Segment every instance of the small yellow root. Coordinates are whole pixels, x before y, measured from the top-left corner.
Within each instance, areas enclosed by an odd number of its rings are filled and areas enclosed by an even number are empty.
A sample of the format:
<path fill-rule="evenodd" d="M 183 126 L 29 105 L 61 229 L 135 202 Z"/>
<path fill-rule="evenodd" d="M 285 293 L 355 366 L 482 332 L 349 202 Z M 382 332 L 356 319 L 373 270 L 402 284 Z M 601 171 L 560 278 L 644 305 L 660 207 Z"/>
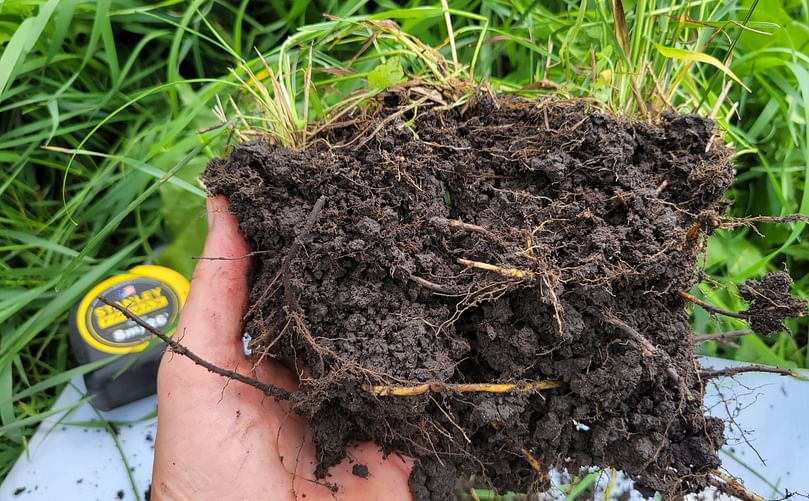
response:
<path fill-rule="evenodd" d="M 506 268 L 482 262 L 468 260 L 459 258 L 457 262 L 462 265 L 480 269 L 497 273 L 508 278 L 514 278 L 522 280 L 535 278 L 536 274 L 532 271 L 513 268 Z M 564 335 L 564 328 L 562 320 L 561 309 L 558 299 L 550 282 L 544 275 L 540 275 L 544 284 L 547 288 L 554 308 L 554 314 L 559 336 Z M 530 234 L 526 233 L 526 244 L 531 244 L 531 238 Z M 530 255 L 531 247 L 524 251 Z"/>
<path fill-rule="evenodd" d="M 540 461 L 534 456 L 525 448 L 521 448 L 520 451 L 533 470 L 539 474 L 539 475 L 543 475 L 544 473 L 542 469 Z"/>
<path fill-rule="evenodd" d="M 534 272 L 512 268 L 505 268 L 487 263 L 458 258 L 457 261 L 461 265 L 480 269 L 495 272 L 503 276 L 510 278 L 525 279 L 534 277 Z"/>
<path fill-rule="evenodd" d="M 726 494 L 729 494 L 745 501 L 764 501 L 764 498 L 754 493 L 738 482 L 735 478 L 720 471 L 717 470 L 712 473 L 717 476 L 723 482 L 710 482 L 714 487 Z"/>
<path fill-rule="evenodd" d="M 534 257 L 533 253 L 534 245 L 533 239 L 531 231 L 527 229 L 523 229 L 522 234 L 526 248 L 524 252 L 530 259 Z"/>
<path fill-rule="evenodd" d="M 459 393 L 474 392 L 497 393 L 507 393 L 511 392 L 526 393 L 561 387 L 561 382 L 547 380 L 522 383 L 489 383 L 467 384 L 425 383 L 411 386 L 370 385 L 364 384 L 360 388 L 377 396 L 390 396 L 405 397 L 422 395 L 428 393 L 447 393 L 452 392 Z"/>

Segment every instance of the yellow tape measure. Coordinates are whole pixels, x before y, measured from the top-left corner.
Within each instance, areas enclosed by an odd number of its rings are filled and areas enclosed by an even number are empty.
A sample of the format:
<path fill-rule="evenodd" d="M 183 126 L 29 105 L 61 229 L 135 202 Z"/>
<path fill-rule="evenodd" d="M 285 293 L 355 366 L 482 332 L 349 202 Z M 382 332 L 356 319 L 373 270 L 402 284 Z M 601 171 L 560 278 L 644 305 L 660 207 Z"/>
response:
<path fill-rule="evenodd" d="M 144 328 L 127 319 L 121 312 L 110 306 L 101 302 L 100 297 L 116 302 L 141 318 L 150 325 L 161 331 L 175 324 L 190 288 L 188 280 L 178 273 L 167 268 L 153 265 L 141 265 L 133 268 L 127 273 L 112 277 L 100 283 L 90 290 L 80 303 L 76 312 L 75 323 L 76 328 L 83 341 L 96 350 L 111 354 L 122 354 L 143 351 L 149 345 L 149 335 Z"/>
<path fill-rule="evenodd" d="M 70 320 L 70 343 L 77 361 L 81 364 L 92 363 L 118 354 L 122 357 L 83 375 L 87 392 L 91 396 L 93 405 L 102 410 L 109 410 L 152 394 L 156 391 L 156 376 L 164 347 L 161 342 L 149 348 L 151 335 L 141 326 L 126 317 L 118 310 L 102 302 L 100 297 L 125 307 L 154 328 L 168 335 L 172 334 L 189 290 L 189 282 L 184 276 L 168 268 L 152 265 L 135 266 L 126 273 L 109 278 L 93 287 L 74 308 Z"/>

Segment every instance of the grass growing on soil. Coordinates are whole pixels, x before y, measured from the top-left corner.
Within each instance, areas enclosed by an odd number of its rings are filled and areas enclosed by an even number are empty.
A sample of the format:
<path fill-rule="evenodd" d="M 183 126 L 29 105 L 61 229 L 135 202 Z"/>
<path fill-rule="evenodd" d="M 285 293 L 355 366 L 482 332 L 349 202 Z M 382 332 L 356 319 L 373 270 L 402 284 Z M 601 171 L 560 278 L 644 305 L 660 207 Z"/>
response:
<path fill-rule="evenodd" d="M 5 474 L 52 403 L 59 388 L 77 372 L 67 348 L 66 312 L 94 281 L 150 258 L 189 273 L 204 232 L 203 193 L 193 181 L 209 158 L 221 152 L 229 134 L 214 111 L 218 99 L 226 109 L 230 95 L 239 100 L 241 83 L 228 69 L 245 61 L 259 76 L 263 67 L 253 47 L 275 65 L 281 56 L 278 45 L 300 25 L 323 22 L 323 11 L 341 18 L 392 8 L 374 19 L 394 18 L 406 32 L 452 61 L 452 50 L 440 6 L 416 10 L 417 3 L 303 2 L 167 1 L 153 7 L 137 0 L 4 2 L 0 8 L 0 161 L 6 166 L 0 173 L 0 324 L 0 476 Z M 663 2 L 626 3 L 626 37 L 620 34 L 606 3 L 483 1 L 449 2 L 458 61 L 475 61 L 475 76 L 487 78 L 495 87 L 528 95 L 542 93 L 596 97 L 618 112 L 642 114 L 668 100 L 679 109 L 715 115 L 736 143 L 739 176 L 731 191 L 734 216 L 809 213 L 809 74 L 806 67 L 809 15 L 804 5 L 773 1 L 688 2 L 688 8 Z M 786 265 L 796 281 L 792 292 L 806 299 L 809 295 L 804 223 L 782 226 L 766 225 L 729 232 L 720 229 L 710 240 L 706 271 L 715 283 L 707 281 L 691 292 L 731 311 L 744 308 L 732 285 Z M 766 340 L 751 334 L 725 343 L 702 343 L 702 352 L 789 367 L 809 366 L 806 319 L 791 323 L 792 333 Z M 313 75 L 316 84 L 344 92 L 371 93 L 397 75 L 396 65 L 378 70 L 384 40 L 373 56 L 358 61 L 353 74 Z M 313 24 L 296 35 L 305 48 L 298 55 L 294 86 L 304 81 L 311 46 L 313 64 L 319 64 L 319 46 L 306 45 L 323 34 L 323 24 Z M 746 329 L 740 321 L 712 318 L 696 307 L 693 326 L 698 333 Z M 324 93 L 321 104 L 312 98 L 307 117 L 302 108 L 294 107 L 293 131 L 337 101 L 337 93 Z M 698 59 L 705 54 L 726 65 L 752 92 L 742 90 L 726 72 Z M 408 69 L 408 54 L 392 54 Z M 653 42 L 679 51 L 661 51 Z M 294 93 L 302 103 L 301 87 Z"/>

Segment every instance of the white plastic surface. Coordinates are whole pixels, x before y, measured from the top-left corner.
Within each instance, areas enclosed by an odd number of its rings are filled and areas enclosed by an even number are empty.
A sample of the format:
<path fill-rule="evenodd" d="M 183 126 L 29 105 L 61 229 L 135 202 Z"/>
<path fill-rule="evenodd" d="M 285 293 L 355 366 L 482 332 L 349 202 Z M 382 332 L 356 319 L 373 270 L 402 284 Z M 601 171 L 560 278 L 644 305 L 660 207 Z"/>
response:
<path fill-rule="evenodd" d="M 89 501 L 142 500 L 150 485 L 156 421 L 156 398 L 150 397 L 109 412 L 98 412 L 86 402 L 66 413 L 58 413 L 45 420 L 29 444 L 28 454 L 19 459 L 0 488 L 0 500 L 7 501 Z M 735 424 L 728 426 L 729 444 L 721 454 L 724 467 L 730 474 L 742 480 L 749 489 L 767 498 L 782 497 L 786 491 L 809 493 L 809 428 L 805 425 L 809 412 L 809 383 L 777 375 L 756 373 L 723 380 L 709 388 L 706 404 L 713 415 L 722 418 L 733 417 Z M 82 398 L 84 387 L 81 378 L 65 389 L 54 409 L 70 407 Z M 701 359 L 702 365 L 716 369 L 739 364 L 718 359 Z M 105 420 L 115 424 L 120 451 L 113 434 L 102 426 Z M 746 440 L 741 439 L 741 429 L 747 431 Z"/>
<path fill-rule="evenodd" d="M 791 493 L 809 494 L 809 430 L 806 423 L 809 412 L 809 382 L 773 374 L 747 373 L 733 377 L 716 380 L 709 384 L 706 394 L 705 404 L 711 415 L 727 420 L 725 433 L 728 442 L 720 453 L 724 469 L 735 477 L 743 481 L 745 487 L 767 499 L 780 499 L 785 497 L 787 489 Z M 746 364 L 717 359 L 702 358 L 701 365 L 717 369 Z M 801 371 L 804 377 L 809 378 L 809 372 Z"/>
<path fill-rule="evenodd" d="M 57 413 L 45 420 L 30 441 L 27 452 L 16 463 L 0 488 L 0 501 L 91 501 L 144 500 L 145 494 L 151 483 L 152 463 L 156 425 L 156 397 L 152 396 L 107 412 L 96 411 L 87 401 L 65 413 Z M 67 386 L 56 402 L 54 409 L 70 408 L 82 399 L 85 390 L 82 378 L 78 378 Z M 105 422 L 111 422 L 118 435 L 110 431 Z"/>

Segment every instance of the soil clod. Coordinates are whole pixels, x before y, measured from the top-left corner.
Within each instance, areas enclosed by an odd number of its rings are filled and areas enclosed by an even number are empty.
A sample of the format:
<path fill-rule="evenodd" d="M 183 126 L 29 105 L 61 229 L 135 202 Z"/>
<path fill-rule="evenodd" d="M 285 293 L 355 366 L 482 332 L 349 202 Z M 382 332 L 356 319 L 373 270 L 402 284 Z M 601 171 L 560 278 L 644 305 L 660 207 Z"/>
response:
<path fill-rule="evenodd" d="M 748 280 L 739 287 L 739 291 L 742 296 L 749 304 L 749 309 L 745 312 L 749 317 L 751 329 L 758 334 L 767 335 L 787 331 L 784 321 L 788 318 L 800 317 L 806 314 L 806 303 L 799 299 L 789 294 L 789 288 L 792 283 L 791 277 L 785 272 L 776 272 L 765 275 L 760 281 Z"/>
<path fill-rule="evenodd" d="M 363 464 L 354 464 L 352 467 L 352 474 L 361 478 L 367 478 L 369 474 L 369 471 L 367 466 Z"/>
<path fill-rule="evenodd" d="M 549 468 L 576 470 L 593 464 L 625 471 L 642 493 L 661 492 L 666 498 L 703 489 L 720 463 L 716 452 L 724 442 L 722 421 L 704 415 L 704 383 L 694 357 L 685 300 L 674 292 L 688 290 L 698 278 L 697 257 L 725 206 L 722 195 L 734 179 L 729 150 L 715 134 L 712 122 L 695 116 L 664 115 L 656 125 L 616 119 L 577 102 L 502 100 L 497 106 L 485 96 L 461 109 L 436 110 L 427 105 L 396 107 L 398 96 L 389 94 L 377 111 L 328 128 L 303 151 L 257 141 L 236 146 L 229 157 L 211 161 L 203 180 L 211 194 L 225 194 L 254 252 L 254 273 L 245 330 L 253 334 L 253 354 L 304 363 L 307 375 L 301 390 L 288 395 L 292 410 L 312 421 L 321 477 L 344 457 L 347 444 L 369 440 L 417 460 L 409 483 L 416 499 L 449 499 L 459 477 L 503 491 L 532 492 L 545 487 Z M 761 312 L 795 315 L 798 307 L 786 298 L 780 280 L 742 287 L 756 328 L 772 328 Z"/>

